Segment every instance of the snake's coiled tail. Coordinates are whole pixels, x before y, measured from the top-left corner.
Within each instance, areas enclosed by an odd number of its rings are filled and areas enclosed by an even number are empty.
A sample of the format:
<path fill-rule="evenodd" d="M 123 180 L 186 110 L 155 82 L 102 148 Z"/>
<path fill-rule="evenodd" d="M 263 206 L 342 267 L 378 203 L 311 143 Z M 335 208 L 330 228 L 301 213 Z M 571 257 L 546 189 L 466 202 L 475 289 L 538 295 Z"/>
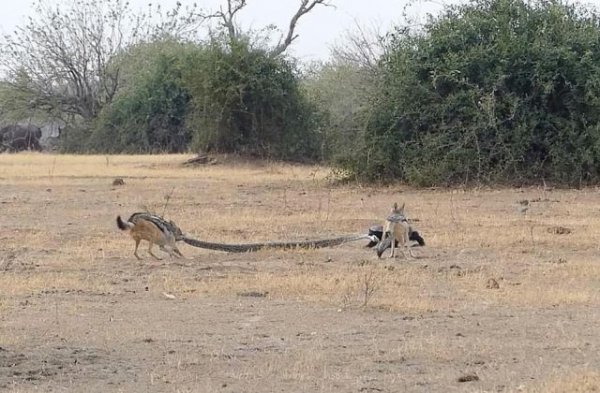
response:
<path fill-rule="evenodd" d="M 221 251 L 238 253 L 247 252 L 254 252 L 263 249 L 285 249 L 306 248 L 304 249 L 316 248 L 331 247 L 346 243 L 370 238 L 369 235 L 353 235 L 327 239 L 299 241 L 277 242 L 252 243 L 242 244 L 230 244 L 207 242 L 186 237 L 180 238 L 186 243 L 191 246 L 199 248 Z"/>

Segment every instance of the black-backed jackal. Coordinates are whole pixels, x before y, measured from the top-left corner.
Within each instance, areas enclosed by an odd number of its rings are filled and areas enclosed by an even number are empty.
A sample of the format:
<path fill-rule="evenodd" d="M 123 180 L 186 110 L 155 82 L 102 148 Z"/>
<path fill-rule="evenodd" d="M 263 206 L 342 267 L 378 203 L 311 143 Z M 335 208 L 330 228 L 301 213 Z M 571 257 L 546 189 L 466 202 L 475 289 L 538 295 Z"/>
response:
<path fill-rule="evenodd" d="M 397 203 L 394 204 L 390 214 L 386 219 L 383 228 L 383 237 L 377 248 L 377 254 L 380 258 L 386 248 L 387 244 L 386 239 L 389 237 L 391 241 L 390 244 L 391 249 L 390 258 L 395 257 L 396 242 L 402 249 L 402 253 L 406 258 L 405 249 L 408 249 L 410 256 L 413 256 L 412 252 L 409 247 L 410 231 L 410 226 L 404 212 L 404 204 L 399 209 Z"/>
<path fill-rule="evenodd" d="M 124 231 L 128 231 L 131 236 L 135 241 L 135 247 L 134 254 L 138 260 L 142 259 L 137 253 L 138 248 L 141 240 L 145 240 L 149 242 L 148 253 L 156 259 L 161 260 L 152 251 L 153 244 L 157 244 L 159 248 L 170 255 L 178 258 L 183 256 L 176 246 L 176 241 L 183 236 L 182 231 L 171 221 L 167 221 L 158 216 L 143 212 L 139 212 L 131 215 L 127 221 L 123 221 L 119 215 L 116 220 L 118 228 Z"/>
<path fill-rule="evenodd" d="M 365 247 L 372 248 L 378 245 L 383 237 L 383 225 L 373 225 L 368 229 L 368 234 L 370 241 Z M 422 247 L 425 246 L 425 240 L 418 231 L 414 230 L 411 225 L 409 232 L 409 240 L 413 242 L 417 242 L 417 244 L 412 244 L 412 246 L 418 246 Z M 386 244 L 385 249 L 389 248 L 390 244 Z M 396 243 L 397 246 L 397 240 Z"/>

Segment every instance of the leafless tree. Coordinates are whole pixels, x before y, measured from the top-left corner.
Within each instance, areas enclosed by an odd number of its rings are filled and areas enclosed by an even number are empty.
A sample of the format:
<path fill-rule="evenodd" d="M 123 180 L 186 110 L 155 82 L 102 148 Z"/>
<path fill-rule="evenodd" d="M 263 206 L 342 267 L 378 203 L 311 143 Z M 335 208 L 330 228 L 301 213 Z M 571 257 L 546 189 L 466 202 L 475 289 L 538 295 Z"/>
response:
<path fill-rule="evenodd" d="M 277 44 L 270 51 L 271 56 L 278 56 L 285 52 L 288 48 L 298 36 L 295 31 L 298 23 L 301 18 L 313 10 L 317 6 L 332 6 L 331 2 L 326 0 L 301 0 L 298 8 L 290 20 L 287 31 L 279 40 Z M 247 0 L 227 0 L 227 5 L 212 15 L 210 16 L 218 18 L 221 26 L 226 30 L 230 40 L 234 40 L 239 38 L 239 30 L 235 22 L 236 14 L 244 8 L 247 4 Z"/>
<path fill-rule="evenodd" d="M 315 6 L 320 5 L 327 6 L 331 6 L 331 4 L 324 0 L 301 0 L 300 6 L 296 12 L 292 17 L 289 23 L 289 27 L 285 36 L 271 52 L 272 55 L 275 56 L 279 55 L 285 51 L 292 43 L 298 36 L 295 32 L 296 26 L 300 18 L 311 11 Z"/>
<path fill-rule="evenodd" d="M 0 69 L 4 74 L 6 84 L 22 97 L 26 97 L 29 107 L 79 116 L 85 119 L 93 119 L 103 107 L 112 100 L 119 87 L 120 73 L 117 57 L 127 48 L 145 40 L 159 39 L 161 35 L 177 36 L 193 33 L 203 17 L 191 9 L 183 10 L 180 3 L 172 10 L 165 13 L 158 6 L 141 13 L 134 12 L 126 0 L 79 0 L 53 6 L 42 0 L 37 0 L 33 7 L 35 14 L 24 26 L 18 27 L 12 35 L 6 35 L 0 46 Z"/>
<path fill-rule="evenodd" d="M 247 2 L 246 0 L 227 0 L 227 6 L 225 10 L 221 7 L 219 11 L 213 15 L 220 19 L 220 23 L 227 31 L 230 40 L 234 40 L 238 38 L 238 29 L 236 25 L 235 18 L 236 14 L 246 6 Z"/>
<path fill-rule="evenodd" d="M 332 48 L 332 56 L 334 60 L 353 65 L 370 72 L 374 71 L 377 67 L 377 62 L 385 50 L 385 36 L 380 30 L 380 26 L 373 24 L 368 26 L 355 23 L 355 29 L 347 31 L 342 42 L 336 45 Z"/>

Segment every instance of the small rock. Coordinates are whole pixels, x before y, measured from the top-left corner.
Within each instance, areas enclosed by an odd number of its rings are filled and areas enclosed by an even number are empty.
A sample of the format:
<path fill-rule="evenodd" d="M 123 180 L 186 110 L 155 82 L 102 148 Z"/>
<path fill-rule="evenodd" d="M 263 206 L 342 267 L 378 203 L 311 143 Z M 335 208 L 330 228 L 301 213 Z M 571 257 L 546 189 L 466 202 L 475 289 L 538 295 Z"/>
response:
<path fill-rule="evenodd" d="M 115 178 L 112 183 L 113 186 L 121 186 L 125 185 L 124 179 L 119 177 L 120 178 Z"/>
<path fill-rule="evenodd" d="M 547 232 L 551 234 L 561 235 L 565 234 L 569 234 L 573 232 L 572 231 L 570 228 L 559 226 L 555 226 L 547 228 Z"/>
<path fill-rule="evenodd" d="M 162 292 L 162 295 L 166 298 L 172 300 L 176 299 L 176 296 L 175 296 L 171 294 L 166 292 Z"/>
<path fill-rule="evenodd" d="M 567 262 L 567 260 L 563 258 L 559 257 L 559 258 L 549 261 L 550 263 L 561 264 L 566 264 Z"/>
<path fill-rule="evenodd" d="M 493 278 L 489 278 L 486 284 L 486 288 L 489 289 L 498 289 L 500 288 L 499 283 Z"/>
<path fill-rule="evenodd" d="M 517 212 L 521 214 L 526 215 L 528 210 L 528 206 L 520 206 L 518 207 L 517 208 Z"/>
<path fill-rule="evenodd" d="M 458 378 L 457 381 L 461 383 L 466 382 L 479 381 L 479 377 L 475 374 L 467 374 Z"/>

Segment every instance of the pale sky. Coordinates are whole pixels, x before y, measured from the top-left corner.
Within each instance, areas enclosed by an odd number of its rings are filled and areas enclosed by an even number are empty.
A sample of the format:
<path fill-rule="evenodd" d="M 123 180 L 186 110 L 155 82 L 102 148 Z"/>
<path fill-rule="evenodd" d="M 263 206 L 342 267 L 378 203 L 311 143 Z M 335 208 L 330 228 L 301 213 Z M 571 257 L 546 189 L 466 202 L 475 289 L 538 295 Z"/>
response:
<path fill-rule="evenodd" d="M 362 26 L 378 26 L 383 34 L 388 31 L 390 27 L 403 22 L 403 9 L 410 2 L 409 13 L 410 17 L 424 23 L 427 13 L 438 14 L 443 8 L 443 4 L 457 3 L 465 0 L 329 0 L 335 7 L 316 7 L 311 13 L 304 16 L 300 21 L 296 31 L 300 36 L 287 51 L 304 61 L 325 59 L 329 56 L 331 45 L 341 40 L 346 32 L 355 28 L 357 23 Z M 247 0 L 248 5 L 239 13 L 238 23 L 244 28 L 253 28 L 258 29 L 269 24 L 275 24 L 284 33 L 290 18 L 298 7 L 300 0 Z M 0 34 L 11 33 L 17 25 L 22 24 L 28 15 L 32 15 L 31 0 L 0 0 Z M 164 9 L 171 9 L 177 0 L 129 0 L 134 10 L 146 8 L 148 3 L 161 4 Z M 184 5 L 196 3 L 205 10 L 214 10 L 227 2 L 224 0 L 180 0 Z M 598 7 L 600 0 L 571 0 Z M 76 1 L 74 0 L 42 0 L 50 3 Z"/>
<path fill-rule="evenodd" d="M 303 60 L 327 59 L 331 45 L 340 40 L 346 31 L 354 28 L 357 23 L 363 26 L 380 26 L 382 32 L 388 31 L 389 27 L 401 21 L 403 9 L 409 0 L 329 0 L 335 7 L 316 7 L 311 13 L 304 16 L 300 21 L 296 31 L 300 36 L 290 48 L 289 52 Z M 248 0 L 248 5 L 240 12 L 238 22 L 244 28 L 252 27 L 258 29 L 269 24 L 275 24 L 285 33 L 290 18 L 298 7 L 300 0 Z M 25 23 L 26 17 L 33 14 L 30 0 L 0 0 L 0 34 L 11 33 L 17 25 Z M 442 7 L 439 1 L 422 1 L 416 0 L 410 9 L 413 15 L 424 17 L 427 12 L 437 13 Z M 146 8 L 148 3 L 160 4 L 165 8 L 171 8 L 177 0 L 130 0 L 133 9 Z M 217 9 L 219 5 L 226 4 L 225 0 L 195 0 L 199 7 L 206 9 Z M 184 5 L 195 3 L 193 0 L 180 0 Z M 44 0 L 48 2 L 54 2 L 62 0 Z"/>

